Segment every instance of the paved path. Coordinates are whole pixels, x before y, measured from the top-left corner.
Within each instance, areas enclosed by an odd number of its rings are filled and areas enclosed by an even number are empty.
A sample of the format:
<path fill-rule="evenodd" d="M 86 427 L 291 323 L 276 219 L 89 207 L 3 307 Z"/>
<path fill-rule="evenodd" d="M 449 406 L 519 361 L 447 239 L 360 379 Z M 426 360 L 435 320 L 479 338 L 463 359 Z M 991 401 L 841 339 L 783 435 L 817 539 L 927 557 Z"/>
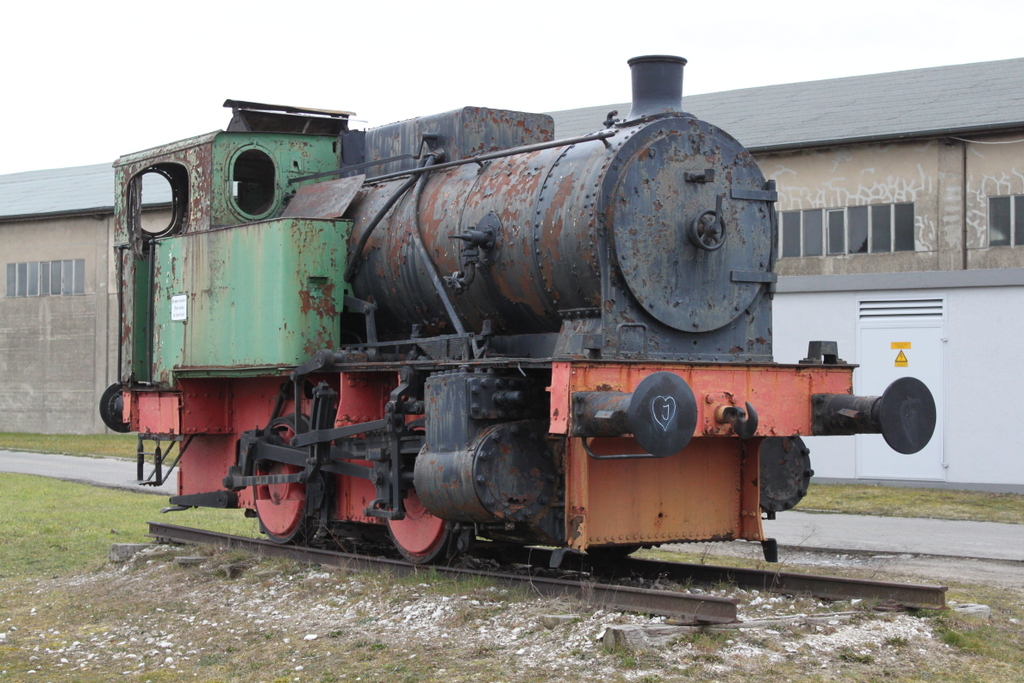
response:
<path fill-rule="evenodd" d="M 887 517 L 843 514 L 811 513 L 791 511 L 778 514 L 776 520 L 762 522 L 767 536 L 776 538 L 781 545 L 816 549 L 820 548 L 892 553 L 908 553 L 1019 561 L 1024 562 L 1024 525 L 916 518 Z"/>
<path fill-rule="evenodd" d="M 96 484 L 109 487 L 129 489 L 146 493 L 156 493 L 166 496 L 177 495 L 177 470 L 173 472 L 169 480 L 162 487 L 140 486 L 136 483 L 136 463 L 131 460 L 112 458 L 96 458 L 0 450 L 0 472 L 6 472 L 38 475 L 67 480 Z M 146 470 L 147 476 L 153 467 L 150 463 Z"/>
<path fill-rule="evenodd" d="M 764 522 L 765 535 L 776 538 L 780 545 L 813 549 L 850 550 L 884 553 L 903 553 L 943 555 L 1024 562 L 1024 525 L 909 518 L 795 512 L 778 514 L 778 519 Z M 135 483 L 136 467 L 133 461 L 108 458 L 87 458 L 0 450 L 0 471 L 40 475 L 170 496 L 176 493 L 177 471 L 162 488 L 140 487 Z"/>

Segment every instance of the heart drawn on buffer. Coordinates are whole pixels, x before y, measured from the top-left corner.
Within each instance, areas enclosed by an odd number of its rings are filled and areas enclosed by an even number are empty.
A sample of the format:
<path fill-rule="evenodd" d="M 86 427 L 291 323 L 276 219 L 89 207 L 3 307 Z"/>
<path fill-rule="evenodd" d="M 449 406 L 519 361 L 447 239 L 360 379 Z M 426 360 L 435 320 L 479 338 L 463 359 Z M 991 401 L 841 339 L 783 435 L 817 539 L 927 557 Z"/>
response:
<path fill-rule="evenodd" d="M 667 432 L 677 413 L 677 402 L 673 396 L 655 396 L 651 402 L 651 411 L 655 421 L 661 427 L 663 431 Z"/>

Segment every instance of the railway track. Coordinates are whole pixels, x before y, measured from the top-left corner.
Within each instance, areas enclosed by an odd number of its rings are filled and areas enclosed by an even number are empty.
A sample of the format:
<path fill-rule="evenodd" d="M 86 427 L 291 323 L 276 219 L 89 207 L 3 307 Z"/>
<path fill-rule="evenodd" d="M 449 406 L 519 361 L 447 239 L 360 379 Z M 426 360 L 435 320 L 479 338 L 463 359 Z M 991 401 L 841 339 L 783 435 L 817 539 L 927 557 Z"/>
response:
<path fill-rule="evenodd" d="M 242 537 L 174 525 L 149 522 L 149 536 L 163 542 L 202 544 L 242 549 L 265 556 L 284 557 L 298 561 L 363 570 L 388 571 L 400 575 L 429 570 L 453 578 L 483 577 L 512 586 L 521 586 L 545 596 L 567 596 L 599 607 L 667 616 L 683 624 L 706 625 L 738 623 L 737 600 L 675 591 L 647 589 L 586 579 L 551 578 L 537 575 L 496 572 L 439 565 L 424 566 L 389 558 L 368 556 L 315 548 L 282 545 L 265 540 Z M 920 609 L 940 609 L 944 607 L 946 587 L 857 580 L 843 578 L 643 560 L 628 558 L 617 563 L 610 577 L 638 577 L 653 580 L 660 578 L 683 583 L 694 581 L 705 583 L 730 582 L 743 587 L 787 594 L 809 594 L 822 599 L 862 598 L 897 607 Z M 551 551 L 533 548 L 520 550 L 521 555 L 510 559 L 539 568 L 548 566 Z M 570 571 L 582 568 L 581 559 L 570 555 L 562 565 Z"/>

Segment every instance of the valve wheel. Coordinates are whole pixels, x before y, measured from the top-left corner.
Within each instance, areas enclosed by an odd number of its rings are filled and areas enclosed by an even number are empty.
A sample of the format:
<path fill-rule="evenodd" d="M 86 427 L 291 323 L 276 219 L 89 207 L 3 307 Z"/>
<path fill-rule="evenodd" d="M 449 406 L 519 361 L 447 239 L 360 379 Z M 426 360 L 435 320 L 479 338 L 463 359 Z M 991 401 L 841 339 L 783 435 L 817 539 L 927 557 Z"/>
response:
<path fill-rule="evenodd" d="M 725 227 L 715 210 L 706 210 L 701 213 L 692 221 L 688 234 L 691 243 L 701 249 L 711 252 L 715 251 L 722 247 L 725 241 Z"/>

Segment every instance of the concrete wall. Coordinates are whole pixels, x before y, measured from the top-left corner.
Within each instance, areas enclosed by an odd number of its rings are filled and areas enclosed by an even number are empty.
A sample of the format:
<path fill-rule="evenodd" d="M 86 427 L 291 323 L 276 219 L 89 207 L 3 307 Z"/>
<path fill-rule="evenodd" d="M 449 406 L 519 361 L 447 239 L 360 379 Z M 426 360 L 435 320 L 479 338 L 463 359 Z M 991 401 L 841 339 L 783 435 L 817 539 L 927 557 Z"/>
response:
<path fill-rule="evenodd" d="M 98 398 L 115 374 L 112 367 L 116 362 L 116 290 L 113 286 L 113 216 L 101 215 L 0 223 L 0 252 L 5 269 L 7 263 L 77 259 L 85 259 L 85 294 L 18 298 L 0 297 L 0 379 L 4 388 L 0 395 L 0 431 L 59 433 L 92 433 L 105 431 L 97 413 Z"/>
<path fill-rule="evenodd" d="M 6 270 L 6 263 L 85 259 L 85 295 L 10 298 L 0 292 L 0 413 L 0 431 L 51 433 L 102 433 L 108 431 L 97 414 L 100 395 L 116 378 L 118 324 L 114 222 L 112 213 L 0 222 L 0 269 Z M 145 210 L 142 223 L 147 227 L 162 228 L 171 219 L 168 209 Z"/>
<path fill-rule="evenodd" d="M 1010 135 L 978 137 L 972 136 L 978 143 L 962 145 L 962 167 L 966 167 L 966 241 L 968 252 L 968 268 L 1001 268 L 1020 266 L 1024 247 L 1005 246 L 989 247 L 987 223 L 988 215 L 988 198 L 993 196 L 1024 195 L 1024 143 L 1019 141 L 1024 137 L 1024 131 Z"/>
<path fill-rule="evenodd" d="M 1024 422 L 1024 403 L 1018 400 L 1020 377 L 1024 377 L 1024 355 L 1014 353 L 1024 335 L 1024 320 L 1016 313 L 1024 308 L 1024 270 L 1002 271 L 1004 283 L 960 277 L 972 273 L 948 273 L 946 287 L 899 288 L 897 281 L 887 288 L 886 276 L 876 276 L 874 285 L 865 287 L 865 281 L 848 281 L 848 289 L 842 289 L 844 278 L 830 278 L 833 291 L 804 291 L 821 278 L 809 278 L 794 286 L 793 279 L 782 279 L 775 301 L 774 336 L 776 361 L 795 362 L 806 355 L 808 340 L 837 340 L 841 357 L 852 363 L 860 360 L 857 338 L 858 299 L 863 297 L 914 298 L 946 296 L 944 451 L 946 481 L 953 485 L 981 484 L 1008 490 L 1024 490 L 1024 448 L 1011 428 Z M 858 477 L 854 437 L 808 438 L 812 454 L 812 465 L 818 478 L 851 479 Z M 902 276 L 902 283 L 914 284 L 915 275 Z M 935 277 L 917 284 L 936 284 Z"/>
<path fill-rule="evenodd" d="M 1024 267 L 1024 247 L 988 247 L 988 196 L 1024 194 L 1024 142 L 1024 130 L 1001 135 L 972 136 L 970 143 L 954 139 L 866 144 L 756 155 L 763 172 L 778 183 L 779 194 L 778 211 L 838 208 L 879 204 L 914 202 L 915 223 L 915 252 L 903 252 L 787 258 L 779 259 L 778 268 L 781 275 L 820 275 L 969 269 Z"/>

